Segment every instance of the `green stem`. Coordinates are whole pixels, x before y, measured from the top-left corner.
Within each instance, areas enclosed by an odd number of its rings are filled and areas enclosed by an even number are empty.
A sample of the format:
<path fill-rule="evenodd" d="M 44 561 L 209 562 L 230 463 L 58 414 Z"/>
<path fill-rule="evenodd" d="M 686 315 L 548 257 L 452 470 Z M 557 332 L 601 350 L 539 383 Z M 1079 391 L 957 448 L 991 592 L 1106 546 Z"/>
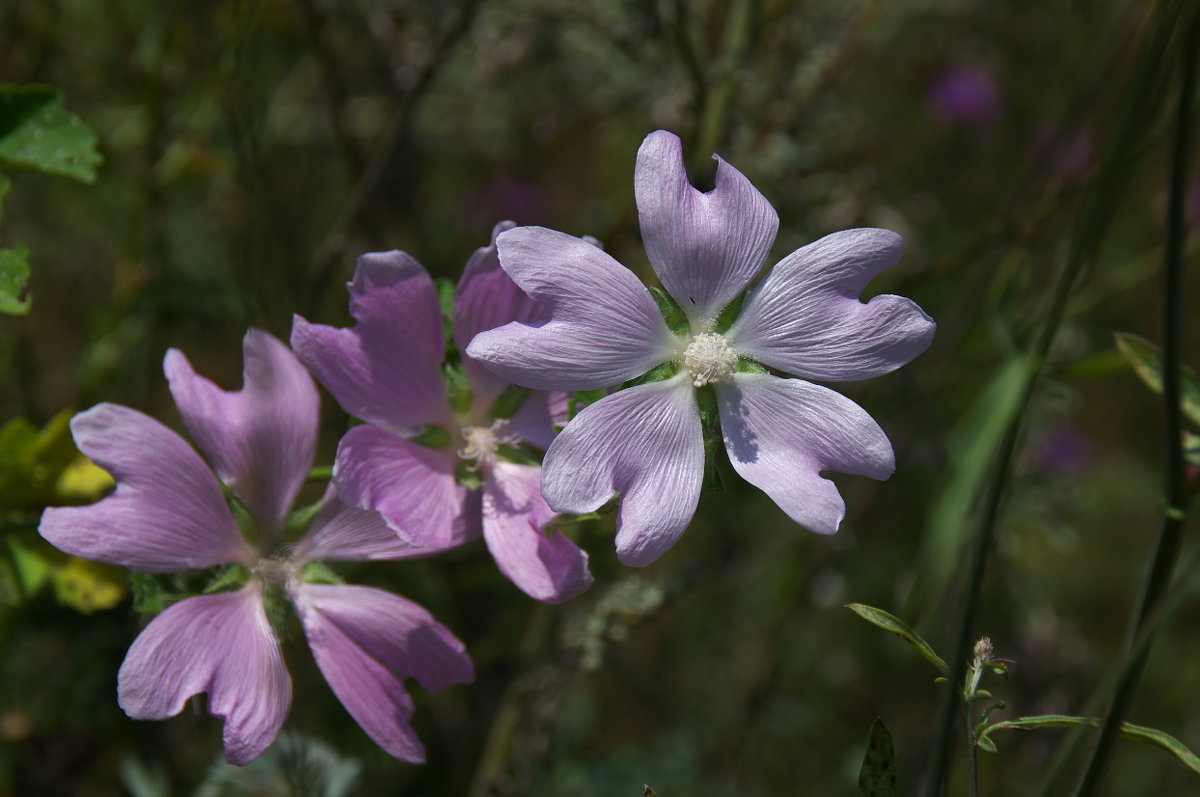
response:
<path fill-rule="evenodd" d="M 1173 0 L 1160 2 L 1154 33 L 1144 42 L 1129 90 L 1120 128 L 1111 145 L 1083 211 L 1064 266 L 1058 275 L 1045 321 L 1033 346 L 1022 388 L 1022 396 L 1002 438 L 986 490 L 972 561 L 954 643 L 950 684 L 962 683 L 970 654 L 973 623 L 1008 481 L 1020 438 L 1021 423 L 1058 330 L 1063 321 L 1072 291 L 1085 267 L 1092 261 L 1116 208 L 1116 201 L 1127 183 L 1133 162 L 1128 153 L 1133 152 L 1145 126 L 1153 119 L 1159 96 L 1157 78 L 1180 5 Z M 951 689 L 942 703 L 937 739 L 932 753 L 927 797 L 942 796 L 954 735 L 957 694 Z"/>
<path fill-rule="evenodd" d="M 1165 416 L 1167 505 L 1152 564 L 1146 579 L 1131 636 L 1135 638 L 1162 600 L 1171 580 L 1180 551 L 1187 500 L 1187 490 L 1182 436 L 1181 377 L 1182 363 L 1181 350 L 1183 314 L 1183 253 L 1187 227 L 1185 217 L 1194 112 L 1191 105 L 1195 92 L 1198 41 L 1200 37 L 1200 14 L 1191 6 L 1184 42 L 1180 49 L 1181 65 L 1176 125 L 1169 179 L 1170 187 L 1163 283 L 1164 324 L 1163 363 L 1163 395 Z M 1080 797 L 1096 794 L 1103 780 L 1115 741 L 1134 697 L 1151 649 L 1148 643 L 1144 648 L 1129 655 L 1116 687 L 1097 742 L 1076 793 Z"/>
<path fill-rule="evenodd" d="M 327 481 L 331 479 L 333 474 L 334 466 L 317 466 L 310 469 L 307 478 L 308 481 Z"/>
<path fill-rule="evenodd" d="M 964 717 L 966 733 L 969 797 L 979 797 L 978 758 L 978 750 L 975 733 L 975 725 L 969 702 L 964 701 Z"/>
<path fill-rule="evenodd" d="M 734 92 L 736 78 L 749 46 L 751 24 L 754 14 L 754 0 L 737 0 L 730 9 L 727 21 L 726 37 L 717 66 L 717 81 L 704 100 L 695 147 L 691 148 L 692 157 L 698 166 L 702 159 L 708 159 L 718 147 Z"/>

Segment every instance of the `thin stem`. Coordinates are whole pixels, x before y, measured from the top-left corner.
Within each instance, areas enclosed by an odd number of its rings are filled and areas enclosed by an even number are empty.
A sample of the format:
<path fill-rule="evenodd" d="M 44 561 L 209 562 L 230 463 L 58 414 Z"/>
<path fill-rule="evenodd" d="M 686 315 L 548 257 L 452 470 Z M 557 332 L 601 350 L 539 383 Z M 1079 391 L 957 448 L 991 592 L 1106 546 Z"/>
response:
<path fill-rule="evenodd" d="M 1185 208 L 1192 137 L 1193 113 L 1191 104 L 1195 91 L 1198 41 L 1200 37 L 1200 14 L 1191 6 L 1186 36 L 1180 51 L 1181 61 L 1176 126 L 1169 178 L 1170 186 L 1163 282 L 1164 325 L 1163 360 L 1163 395 L 1165 419 L 1165 454 L 1167 505 L 1153 561 L 1146 579 L 1131 637 L 1135 637 L 1162 600 L 1171 580 L 1180 551 L 1187 500 L 1187 489 L 1182 435 L 1183 427 L 1181 398 L 1184 250 L 1186 231 Z M 1098 740 L 1077 791 L 1078 797 L 1096 794 L 1103 780 L 1115 741 L 1134 697 L 1151 649 L 1148 645 L 1130 656 L 1118 682 Z"/>
<path fill-rule="evenodd" d="M 964 718 L 966 735 L 968 770 L 968 785 L 970 797 L 979 797 L 978 758 L 978 749 L 975 737 L 974 721 L 969 702 L 964 702 Z"/>
<path fill-rule="evenodd" d="M 970 571 L 955 638 L 950 683 L 961 684 L 966 672 L 973 623 L 1005 493 L 1020 438 L 1021 424 L 1053 342 L 1065 316 L 1070 296 L 1086 265 L 1090 263 L 1103 238 L 1132 169 L 1133 159 L 1127 154 L 1133 152 L 1145 126 L 1152 120 L 1159 98 L 1157 78 L 1180 3 L 1166 0 L 1159 5 L 1155 30 L 1144 42 L 1129 90 L 1121 124 L 1083 210 L 1064 265 L 1057 278 L 1046 319 L 1032 347 L 1023 382 L 1021 398 L 1003 436 L 987 486 Z M 943 792 L 954 732 L 956 693 L 951 689 L 942 703 L 937 739 L 932 753 L 928 797 L 939 797 Z"/>

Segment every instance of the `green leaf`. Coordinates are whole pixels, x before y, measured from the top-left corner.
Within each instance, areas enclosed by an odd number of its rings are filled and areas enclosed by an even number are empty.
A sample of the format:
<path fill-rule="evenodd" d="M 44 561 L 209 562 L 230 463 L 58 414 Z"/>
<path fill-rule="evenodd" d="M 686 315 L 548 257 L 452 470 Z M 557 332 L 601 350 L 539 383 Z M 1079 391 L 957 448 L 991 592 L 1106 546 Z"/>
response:
<path fill-rule="evenodd" d="M 686 329 L 688 325 L 686 315 L 674 299 L 665 290 L 658 286 L 651 286 L 649 289 L 669 329 L 673 330 Z"/>
<path fill-rule="evenodd" d="M 1194 772 L 1200 773 L 1200 758 L 1176 738 L 1162 731 L 1126 722 L 1122 724 L 1121 735 L 1125 738 L 1158 747 L 1174 755 L 1185 765 Z M 1015 729 L 1031 729 L 1043 727 L 1084 727 L 1099 728 L 1100 722 L 1099 718 L 1062 715 L 1037 715 L 999 722 L 990 726 L 984 732 L 984 736 L 996 730 Z"/>
<path fill-rule="evenodd" d="M 2 212 L 4 198 L 10 187 L 10 182 L 4 174 L 0 173 L 0 212 Z"/>
<path fill-rule="evenodd" d="M 758 362 L 745 357 L 739 357 L 738 372 L 745 373 L 768 374 L 770 373 L 768 369 Z"/>
<path fill-rule="evenodd" d="M 894 744 L 892 736 L 881 720 L 876 719 L 871 726 L 867 749 L 863 759 L 858 781 L 857 797 L 897 797 L 898 793 Z"/>
<path fill-rule="evenodd" d="M 26 291 L 26 284 L 30 275 L 26 249 L 0 249 L 0 312 L 12 315 L 22 315 L 27 313 L 30 307 L 30 299 Z"/>
<path fill-rule="evenodd" d="M 61 94 L 51 87 L 34 85 L 0 85 L 0 165 L 70 178 L 89 183 L 93 182 L 102 159 L 96 148 L 97 138 L 92 129 L 63 107 Z"/>
<path fill-rule="evenodd" d="M 998 753 L 998 750 L 995 744 L 990 738 L 985 737 L 981 737 L 976 741 L 979 748 L 991 753 Z"/>
<path fill-rule="evenodd" d="M 914 646 L 920 654 L 944 675 L 949 675 L 949 668 L 943 659 L 937 655 L 930 645 L 909 626 L 898 618 L 882 610 L 862 604 L 853 603 L 846 606 L 864 619 L 878 627 L 898 635 Z"/>
<path fill-rule="evenodd" d="M 1131 333 L 1116 333 L 1114 337 L 1117 348 L 1140 379 L 1154 392 L 1161 393 L 1163 389 L 1162 368 L 1162 354 L 1159 347 L 1147 340 Z M 1182 410 L 1194 424 L 1200 425 L 1200 381 L 1194 371 L 1185 366 L 1181 369 Z"/>

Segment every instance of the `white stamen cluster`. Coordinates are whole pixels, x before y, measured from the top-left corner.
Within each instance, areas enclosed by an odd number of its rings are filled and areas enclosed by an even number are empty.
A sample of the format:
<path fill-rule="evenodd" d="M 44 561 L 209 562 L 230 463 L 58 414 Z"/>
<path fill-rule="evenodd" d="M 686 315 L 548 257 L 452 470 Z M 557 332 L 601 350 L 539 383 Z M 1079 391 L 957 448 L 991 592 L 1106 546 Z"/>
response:
<path fill-rule="evenodd" d="M 708 384 L 726 381 L 736 372 L 738 364 L 738 355 L 728 344 L 722 335 L 713 333 L 701 333 L 693 336 L 683 352 L 682 365 L 692 380 L 693 386 L 699 388 Z"/>
<path fill-rule="evenodd" d="M 469 426 L 462 429 L 461 433 L 467 444 L 457 452 L 460 458 L 466 460 L 474 460 L 477 466 L 494 461 L 498 455 L 499 445 L 516 443 L 516 439 L 505 431 L 509 424 L 508 419 L 498 419 L 489 426 Z"/>
<path fill-rule="evenodd" d="M 287 588 L 293 580 L 298 578 L 298 567 L 290 558 L 272 557 L 259 559 L 252 569 L 253 574 L 265 584 L 272 587 Z"/>

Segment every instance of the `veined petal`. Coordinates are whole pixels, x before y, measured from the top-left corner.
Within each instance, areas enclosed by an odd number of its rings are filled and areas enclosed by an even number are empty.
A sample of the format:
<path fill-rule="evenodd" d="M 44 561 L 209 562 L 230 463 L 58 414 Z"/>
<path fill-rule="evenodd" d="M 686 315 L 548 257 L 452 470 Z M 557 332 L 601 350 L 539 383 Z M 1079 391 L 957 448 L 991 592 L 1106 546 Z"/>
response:
<path fill-rule="evenodd" d="M 400 537 L 376 511 L 354 507 L 343 502 L 338 496 L 335 488 L 331 485 L 326 493 L 324 504 L 312 521 L 306 534 L 295 546 L 294 557 L 301 561 L 344 560 L 393 560 L 423 558 L 440 553 L 447 549 L 418 546 Z M 468 541 L 463 535 L 455 534 L 451 547 Z"/>
<path fill-rule="evenodd" d="M 266 616 L 259 588 L 253 583 L 237 591 L 189 598 L 174 605 L 152 620 L 132 645 L 118 674 L 119 704 L 134 719 L 163 719 L 179 713 L 191 696 L 207 691 L 209 713 L 224 720 L 224 742 L 226 758 L 231 764 L 244 765 L 261 755 L 275 739 L 287 715 L 291 697 L 291 682 L 277 641 Z"/>
<path fill-rule="evenodd" d="M 512 221 L 498 223 L 493 230 L 490 244 L 477 250 L 468 261 L 455 292 L 454 315 L 454 344 L 463 354 L 463 363 L 473 390 L 474 402 L 477 412 L 484 412 L 509 384 L 465 352 L 468 345 L 477 333 L 493 329 L 513 321 L 533 322 L 541 312 L 539 305 L 517 287 L 500 266 L 495 241 L 500 234 L 517 226 Z"/>
<path fill-rule="evenodd" d="M 835 483 L 818 475 L 822 469 L 886 479 L 894 470 L 894 456 L 889 440 L 873 419 L 857 404 L 832 390 L 797 379 L 784 379 L 764 374 L 738 373 L 730 383 L 716 385 L 724 441 L 732 465 L 741 476 L 768 494 L 794 521 L 818 533 L 829 534 L 836 532 L 846 510 Z"/>
<path fill-rule="evenodd" d="M 535 599 L 551 603 L 560 603 L 581 593 L 591 586 L 593 579 L 587 565 L 588 555 L 560 531 L 550 536 L 542 529 L 558 515 L 545 503 L 540 490 L 541 468 L 498 461 L 484 467 L 483 508 L 483 531 L 485 540 L 499 568 L 518 588 Z"/>
<path fill-rule="evenodd" d="M 350 415 L 394 430 L 415 427 L 428 423 L 438 423 L 451 415 L 440 368 L 444 352 L 443 325 L 435 284 L 421 265 L 403 251 L 366 254 L 359 258 L 354 280 L 348 285 L 351 297 L 350 312 L 357 322 L 354 327 L 342 329 L 311 323 L 296 315 L 290 343 L 300 358 Z"/>
<path fill-rule="evenodd" d="M 183 422 L 199 447 L 207 454 L 220 478 L 233 489 L 266 533 L 278 532 L 306 476 L 314 455 L 319 421 L 319 398 L 311 376 L 287 346 L 266 332 L 250 328 L 244 339 L 244 388 L 226 392 L 205 378 L 196 374 L 183 352 L 172 349 L 165 354 L 164 369 Z"/>
<path fill-rule="evenodd" d="M 407 542 L 421 547 L 446 548 L 456 543 L 456 525 L 463 510 L 467 490 L 456 483 L 454 474 L 458 459 L 453 451 L 431 449 L 374 426 L 364 425 L 351 429 L 340 442 L 335 464 L 334 481 L 343 500 L 350 505 L 379 512 L 391 528 Z"/>
<path fill-rule="evenodd" d="M 719 157 L 714 190 L 702 194 L 688 181 L 680 138 L 665 130 L 649 134 L 639 149 L 635 174 L 635 189 L 641 231 L 648 256 L 662 283 L 686 313 L 695 331 L 709 331 L 721 309 L 746 287 L 760 269 L 774 241 L 779 223 L 775 210 L 746 177 Z"/>
<path fill-rule="evenodd" d="M 549 506 L 560 512 L 578 514 L 595 511 L 620 490 L 621 499 L 616 538 L 618 558 L 627 565 L 644 567 L 657 559 L 678 540 L 695 513 L 703 477 L 704 453 L 699 415 L 693 391 L 682 374 L 671 379 L 636 386 L 614 393 L 583 409 L 553 441 L 544 460 L 542 489 Z"/>
<path fill-rule="evenodd" d="M 242 537 L 214 474 L 184 438 L 149 416 L 127 407 L 103 403 L 75 416 L 70 425 L 78 448 L 111 474 L 118 484 L 113 494 L 90 506 L 45 509 L 38 532 L 59 549 L 77 556 L 150 572 L 168 572 L 253 560 L 254 553 Z"/>
<path fill-rule="evenodd" d="M 598 247 L 577 237 L 539 227 L 520 227 L 501 234 L 497 241 L 501 263 L 518 287 L 542 305 L 544 313 L 536 323 L 516 322 L 476 335 L 466 351 L 501 377 L 515 384 L 539 389 L 571 391 L 611 387 L 647 372 L 673 355 L 674 339 L 649 292 L 637 277 Z"/>
<path fill-rule="evenodd" d="M 556 425 L 566 424 L 568 394 L 560 392 L 534 391 L 528 397 L 519 410 L 511 417 L 507 432 L 532 445 L 543 450 L 547 449 L 554 437 Z"/>
<path fill-rule="evenodd" d="M 423 762 L 425 749 L 408 722 L 414 708 L 403 681 L 412 676 L 432 692 L 450 684 L 470 682 L 474 677 L 473 666 L 462 642 L 418 604 L 382 590 L 366 587 L 303 584 L 295 589 L 294 601 L 317 664 L 340 701 L 371 738 L 391 755 L 415 763 Z"/>
<path fill-rule="evenodd" d="M 865 303 L 857 299 L 871 279 L 897 262 L 904 244 L 899 234 L 880 229 L 854 229 L 831 234 L 792 253 L 777 264 L 748 298 L 739 317 L 727 336 L 731 344 L 745 355 L 780 370 L 806 378 L 831 381 L 861 380 L 888 373 L 915 358 L 930 345 L 937 325 L 916 304 L 907 298 L 882 294 Z"/>

